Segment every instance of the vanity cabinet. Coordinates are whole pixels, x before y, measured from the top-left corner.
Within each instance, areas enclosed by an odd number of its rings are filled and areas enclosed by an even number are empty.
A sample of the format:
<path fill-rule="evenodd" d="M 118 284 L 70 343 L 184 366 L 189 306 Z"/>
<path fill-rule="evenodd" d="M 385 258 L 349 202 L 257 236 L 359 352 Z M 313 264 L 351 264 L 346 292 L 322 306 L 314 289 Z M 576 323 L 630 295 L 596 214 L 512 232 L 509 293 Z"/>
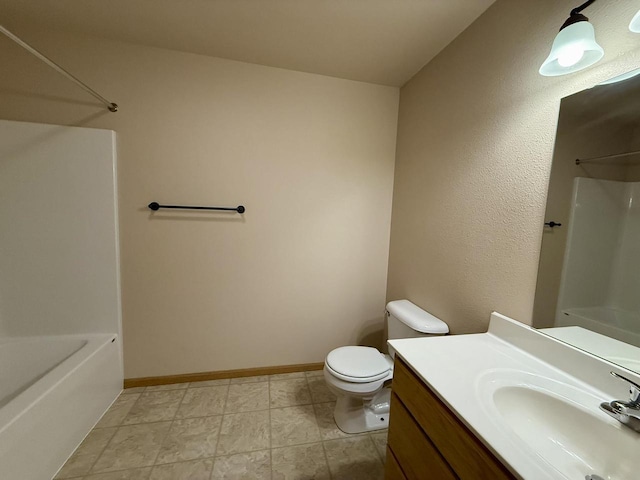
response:
<path fill-rule="evenodd" d="M 426 479 L 441 480 L 494 480 L 517 479 L 506 468 L 422 381 L 413 372 L 400 358 L 396 355 L 393 382 L 387 456 L 385 468 L 385 480 L 422 480 Z"/>

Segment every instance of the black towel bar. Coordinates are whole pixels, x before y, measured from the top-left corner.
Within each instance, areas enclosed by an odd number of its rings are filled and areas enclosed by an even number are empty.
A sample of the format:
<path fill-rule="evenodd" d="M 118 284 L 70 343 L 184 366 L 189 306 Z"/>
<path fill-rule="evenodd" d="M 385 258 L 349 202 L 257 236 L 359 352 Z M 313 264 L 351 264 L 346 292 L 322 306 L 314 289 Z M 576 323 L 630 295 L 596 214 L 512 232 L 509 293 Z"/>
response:
<path fill-rule="evenodd" d="M 241 214 L 246 211 L 245 207 L 241 205 L 237 207 L 217 207 L 195 206 L 190 206 L 168 205 L 162 205 L 156 202 L 152 202 L 147 207 L 155 212 L 161 208 L 166 209 L 179 209 L 202 210 L 230 211 L 235 211 Z"/>

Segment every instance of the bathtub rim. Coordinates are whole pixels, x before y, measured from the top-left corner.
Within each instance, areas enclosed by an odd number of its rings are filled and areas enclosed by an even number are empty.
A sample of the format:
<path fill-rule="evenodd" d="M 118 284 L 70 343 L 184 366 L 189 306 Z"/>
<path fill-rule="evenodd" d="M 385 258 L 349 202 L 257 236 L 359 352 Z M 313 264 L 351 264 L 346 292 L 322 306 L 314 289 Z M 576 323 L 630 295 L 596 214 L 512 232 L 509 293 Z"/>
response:
<path fill-rule="evenodd" d="M 603 321 L 602 317 L 596 314 L 606 311 L 613 311 L 620 310 L 613 307 L 602 306 L 582 307 L 567 308 L 560 311 L 556 318 L 555 327 L 579 326 L 622 342 L 630 344 L 636 347 L 640 347 L 640 333 L 630 332 L 618 326 Z"/>
<path fill-rule="evenodd" d="M 32 341 L 40 339 L 44 341 L 59 339 L 87 340 L 86 344 L 73 354 L 60 363 L 45 375 L 15 397 L 0 409 L 0 435 L 22 417 L 32 408 L 65 380 L 72 375 L 88 361 L 104 348 L 118 339 L 118 335 L 114 333 L 108 334 L 81 334 L 38 336 L 12 337 L 4 337 L 0 340 L 0 344 L 28 340 Z"/>

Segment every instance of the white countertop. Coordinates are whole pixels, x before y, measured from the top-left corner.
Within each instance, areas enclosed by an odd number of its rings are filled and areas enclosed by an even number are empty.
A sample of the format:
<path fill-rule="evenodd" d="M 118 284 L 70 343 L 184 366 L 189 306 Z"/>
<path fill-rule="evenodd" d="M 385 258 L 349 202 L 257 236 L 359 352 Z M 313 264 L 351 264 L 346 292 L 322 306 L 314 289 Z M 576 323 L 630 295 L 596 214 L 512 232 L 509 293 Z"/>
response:
<path fill-rule="evenodd" d="M 569 349 L 566 365 L 585 365 L 591 371 L 597 370 L 597 375 L 608 376 L 609 364 L 593 369 L 594 361 L 603 361 L 571 347 L 539 333 L 524 325 L 518 327 L 513 320 L 493 313 L 489 332 L 481 334 L 390 340 L 390 344 L 396 352 L 440 398 L 516 476 L 528 480 L 564 479 L 568 478 L 543 460 L 532 448 L 494 419 L 496 414 L 481 401 L 483 387 L 492 376 L 508 374 L 517 379 L 528 373 L 580 388 L 589 393 L 587 404 L 598 410 L 599 401 L 609 401 L 616 397 L 610 396 L 625 390 L 605 393 L 597 388 L 608 387 L 609 382 L 594 386 L 592 382 L 585 383 L 577 377 L 553 365 L 512 343 L 511 335 L 518 336 L 520 345 L 528 343 L 557 357 L 562 348 Z M 556 342 L 548 345 L 544 342 Z"/>

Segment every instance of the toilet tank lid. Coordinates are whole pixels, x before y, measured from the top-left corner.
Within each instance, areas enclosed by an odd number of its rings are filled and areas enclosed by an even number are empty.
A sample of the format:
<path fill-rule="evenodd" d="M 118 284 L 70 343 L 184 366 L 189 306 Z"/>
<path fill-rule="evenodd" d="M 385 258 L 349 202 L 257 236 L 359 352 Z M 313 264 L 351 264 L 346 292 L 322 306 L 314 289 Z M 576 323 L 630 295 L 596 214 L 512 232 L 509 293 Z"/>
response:
<path fill-rule="evenodd" d="M 443 321 L 422 309 L 408 300 L 404 299 L 389 302 L 386 307 L 387 311 L 396 318 L 417 332 L 429 334 L 447 334 L 449 331 L 448 325 Z"/>

